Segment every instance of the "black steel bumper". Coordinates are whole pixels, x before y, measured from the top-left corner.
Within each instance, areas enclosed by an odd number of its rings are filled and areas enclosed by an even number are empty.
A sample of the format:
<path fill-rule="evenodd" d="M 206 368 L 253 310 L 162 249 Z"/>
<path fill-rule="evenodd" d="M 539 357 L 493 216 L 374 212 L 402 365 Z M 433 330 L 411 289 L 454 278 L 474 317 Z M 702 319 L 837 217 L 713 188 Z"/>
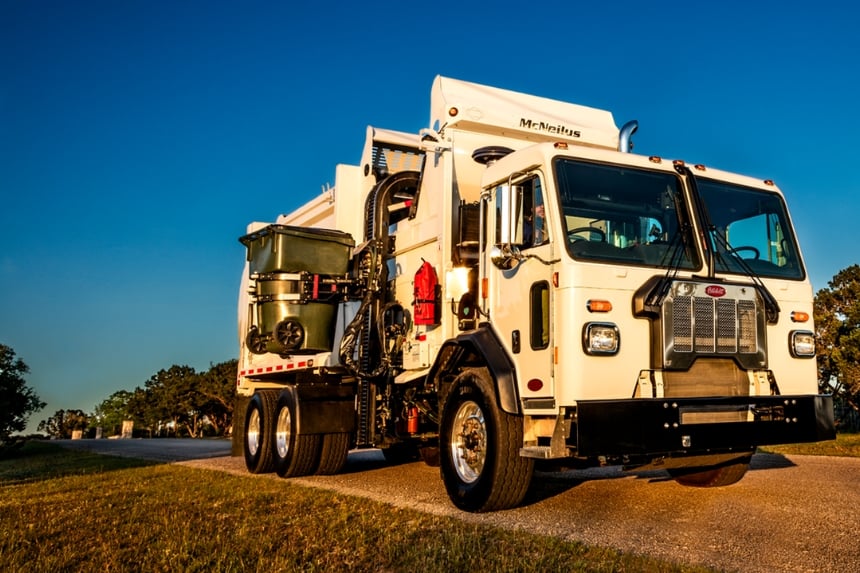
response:
<path fill-rule="evenodd" d="M 576 407 L 576 450 L 578 456 L 686 456 L 719 452 L 751 450 L 757 446 L 830 440 L 835 438 L 835 430 L 832 397 L 828 395 L 804 395 L 800 396 L 749 396 L 718 398 L 676 398 L 580 401 Z"/>

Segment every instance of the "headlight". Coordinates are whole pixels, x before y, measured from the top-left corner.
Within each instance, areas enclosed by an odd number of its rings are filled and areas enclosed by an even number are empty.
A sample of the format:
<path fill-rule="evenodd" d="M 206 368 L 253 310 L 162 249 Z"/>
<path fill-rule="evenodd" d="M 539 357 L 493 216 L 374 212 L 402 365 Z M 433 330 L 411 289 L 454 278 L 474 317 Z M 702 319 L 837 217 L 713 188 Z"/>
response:
<path fill-rule="evenodd" d="M 810 358 L 815 356 L 815 344 L 814 333 L 810 331 L 792 331 L 790 334 L 790 351 L 792 356 L 796 358 Z"/>
<path fill-rule="evenodd" d="M 613 355 L 617 353 L 620 345 L 620 335 L 619 330 L 616 325 L 609 323 L 587 323 L 584 328 L 583 335 L 583 347 L 585 352 L 590 355 Z"/>

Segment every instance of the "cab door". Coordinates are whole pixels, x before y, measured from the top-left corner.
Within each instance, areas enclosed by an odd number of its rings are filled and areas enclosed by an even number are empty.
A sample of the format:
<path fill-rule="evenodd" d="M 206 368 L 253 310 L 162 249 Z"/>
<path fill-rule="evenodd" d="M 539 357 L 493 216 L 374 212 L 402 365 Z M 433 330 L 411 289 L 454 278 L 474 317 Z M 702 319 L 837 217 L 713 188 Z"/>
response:
<path fill-rule="evenodd" d="M 489 320 L 515 364 L 520 396 L 528 408 L 553 408 L 554 325 L 552 276 L 555 270 L 553 229 L 550 211 L 544 200 L 542 178 L 538 172 L 494 188 L 488 211 L 489 226 L 483 259 L 487 290 L 484 309 Z"/>

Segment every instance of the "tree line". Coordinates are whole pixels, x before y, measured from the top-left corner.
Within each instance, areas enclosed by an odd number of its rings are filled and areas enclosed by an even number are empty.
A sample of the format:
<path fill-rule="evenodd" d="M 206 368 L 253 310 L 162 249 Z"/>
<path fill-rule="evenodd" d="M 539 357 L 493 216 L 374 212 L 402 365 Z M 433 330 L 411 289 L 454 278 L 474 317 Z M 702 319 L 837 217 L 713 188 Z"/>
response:
<path fill-rule="evenodd" d="M 133 391 L 123 390 L 116 391 L 96 406 L 90 414 L 80 410 L 62 409 L 38 424 L 38 431 L 57 438 L 70 438 L 75 431 L 81 431 L 84 437 L 94 437 L 99 427 L 103 437 L 120 435 L 123 431 L 123 423 L 133 421 L 134 436 L 157 437 L 196 437 L 229 435 L 231 431 L 236 391 L 237 361 L 231 360 L 210 366 L 208 370 L 200 372 L 186 365 L 174 365 L 155 374 L 146 381 L 143 387 L 136 387 Z"/>

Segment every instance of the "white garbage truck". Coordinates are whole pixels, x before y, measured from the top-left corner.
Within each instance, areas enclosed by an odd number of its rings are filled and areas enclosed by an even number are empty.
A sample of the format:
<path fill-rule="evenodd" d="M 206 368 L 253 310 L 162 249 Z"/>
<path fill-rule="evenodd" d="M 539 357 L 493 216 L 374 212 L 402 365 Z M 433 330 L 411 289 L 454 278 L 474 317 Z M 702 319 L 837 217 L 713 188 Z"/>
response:
<path fill-rule="evenodd" d="M 359 165 L 337 165 L 335 186 L 273 223 L 251 223 L 241 240 L 248 253 L 239 296 L 239 393 L 247 407 L 237 413 L 247 469 L 254 473 L 275 471 L 284 477 L 340 472 L 352 448 L 380 448 L 388 460 L 422 459 L 436 466 L 452 503 L 465 511 L 489 511 L 517 506 L 524 499 L 537 464 L 567 468 L 612 464 L 632 471 L 661 468 L 681 484 L 707 487 L 733 484 L 745 475 L 756 446 L 832 439 L 835 435 L 831 396 L 819 393 L 814 355 L 813 294 L 784 197 L 775 184 L 704 165 L 632 153 L 633 120 L 618 129 L 610 112 L 439 76 L 432 85 L 430 126 L 414 134 L 369 127 Z"/>

